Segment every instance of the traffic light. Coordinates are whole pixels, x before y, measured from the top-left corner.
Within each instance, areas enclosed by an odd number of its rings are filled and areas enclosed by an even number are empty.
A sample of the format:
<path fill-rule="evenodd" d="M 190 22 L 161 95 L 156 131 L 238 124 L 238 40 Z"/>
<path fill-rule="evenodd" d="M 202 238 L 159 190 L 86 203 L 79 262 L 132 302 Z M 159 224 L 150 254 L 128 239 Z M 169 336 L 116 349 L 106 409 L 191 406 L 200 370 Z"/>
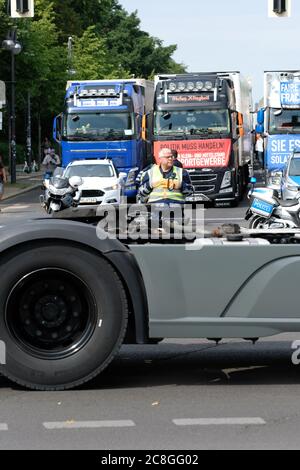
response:
<path fill-rule="evenodd" d="M 278 14 L 282 14 L 286 12 L 287 11 L 286 6 L 286 0 L 274 0 L 274 2 L 273 11 Z M 23 0 L 19 0 L 20 2 Z"/>
<path fill-rule="evenodd" d="M 11 12 L 11 17 L 16 18 L 22 18 L 33 17 L 34 15 L 34 0 L 10 0 Z"/>
<path fill-rule="evenodd" d="M 269 17 L 289 17 L 291 13 L 291 0 L 268 0 L 268 11 Z"/>
<path fill-rule="evenodd" d="M 16 11 L 20 14 L 24 14 L 29 12 L 29 0 L 16 0 Z"/>

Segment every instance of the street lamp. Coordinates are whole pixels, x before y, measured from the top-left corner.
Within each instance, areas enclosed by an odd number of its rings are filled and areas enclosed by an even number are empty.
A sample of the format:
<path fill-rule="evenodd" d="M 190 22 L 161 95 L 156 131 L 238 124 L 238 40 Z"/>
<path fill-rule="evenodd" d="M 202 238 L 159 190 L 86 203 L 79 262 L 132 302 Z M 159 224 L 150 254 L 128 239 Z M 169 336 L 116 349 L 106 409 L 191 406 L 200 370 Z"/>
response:
<path fill-rule="evenodd" d="M 22 48 L 21 44 L 17 40 L 17 32 L 15 27 L 8 34 L 7 39 L 2 42 L 2 48 L 6 50 L 11 52 L 11 87 L 10 126 L 11 131 L 10 134 L 10 145 L 9 152 L 11 180 L 11 183 L 16 183 L 16 123 L 15 100 L 15 56 L 21 52 Z"/>

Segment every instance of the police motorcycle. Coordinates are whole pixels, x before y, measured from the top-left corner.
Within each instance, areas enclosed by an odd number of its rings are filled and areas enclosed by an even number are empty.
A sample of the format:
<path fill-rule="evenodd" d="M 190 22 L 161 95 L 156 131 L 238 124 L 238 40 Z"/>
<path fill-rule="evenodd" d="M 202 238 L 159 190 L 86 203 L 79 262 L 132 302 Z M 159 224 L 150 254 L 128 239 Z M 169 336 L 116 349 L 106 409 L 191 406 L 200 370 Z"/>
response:
<path fill-rule="evenodd" d="M 280 200 L 278 191 L 270 188 L 255 188 L 256 178 L 252 177 L 250 181 L 252 186 L 248 194 L 248 199 L 250 199 L 250 204 L 245 216 L 245 219 L 250 221 L 249 226 L 250 229 L 273 229 L 296 228 L 300 228 L 300 188 L 294 199 L 288 200 Z"/>
<path fill-rule="evenodd" d="M 83 183 L 82 177 L 74 176 L 69 179 L 60 175 L 56 175 L 49 179 L 44 179 L 43 186 L 45 190 L 44 194 L 40 196 L 40 202 L 42 206 L 48 214 L 61 211 L 68 208 L 73 207 L 77 207 L 80 201 L 81 196 L 82 192 L 79 188 Z"/>

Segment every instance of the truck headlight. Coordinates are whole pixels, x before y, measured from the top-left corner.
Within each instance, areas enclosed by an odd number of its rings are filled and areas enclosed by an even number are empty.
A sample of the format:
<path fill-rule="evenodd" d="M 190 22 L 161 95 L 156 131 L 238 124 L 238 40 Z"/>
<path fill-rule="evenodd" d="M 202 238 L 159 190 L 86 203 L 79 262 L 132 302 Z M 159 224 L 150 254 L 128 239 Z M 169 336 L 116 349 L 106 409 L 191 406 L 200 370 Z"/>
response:
<path fill-rule="evenodd" d="M 286 186 L 287 188 L 288 189 L 292 191 L 298 191 L 298 187 L 294 185 L 288 183 Z"/>
<path fill-rule="evenodd" d="M 224 174 L 221 186 L 221 188 L 224 188 L 231 185 L 231 171 L 226 171 Z"/>
<path fill-rule="evenodd" d="M 280 186 L 282 176 L 282 172 L 271 172 L 270 175 L 270 184 Z"/>

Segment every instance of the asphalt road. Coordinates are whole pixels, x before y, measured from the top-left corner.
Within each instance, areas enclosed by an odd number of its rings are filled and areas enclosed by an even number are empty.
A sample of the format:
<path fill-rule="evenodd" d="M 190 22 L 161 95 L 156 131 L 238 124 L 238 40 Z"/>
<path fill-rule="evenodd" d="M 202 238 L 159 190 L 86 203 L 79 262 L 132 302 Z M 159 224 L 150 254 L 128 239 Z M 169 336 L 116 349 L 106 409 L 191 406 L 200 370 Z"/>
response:
<path fill-rule="evenodd" d="M 39 198 L 41 191 L 39 188 L 32 191 L 8 200 L 3 201 L 0 205 L 1 211 L 1 218 L 6 220 L 18 218 L 23 218 L 25 213 L 28 217 L 45 216 L 44 210 L 40 207 Z M 205 205 L 204 214 L 205 226 L 210 227 L 217 226 L 223 223 L 227 223 L 231 222 L 239 224 L 246 227 L 247 223 L 244 219 L 245 212 L 248 205 L 247 198 L 236 208 L 213 208 Z"/>
<path fill-rule="evenodd" d="M 169 341 L 156 346 L 124 346 L 119 355 L 107 370 L 95 380 L 77 390 L 61 392 L 32 392 L 23 390 L 0 377 L 0 449 L 42 449 L 149 450 L 254 449 L 292 449 L 300 447 L 299 427 L 300 423 L 299 402 L 300 369 L 291 365 L 291 338 L 285 336 L 279 340 L 263 341 L 254 346 L 248 342 L 232 341 L 217 346 L 206 341 L 189 342 Z"/>
<path fill-rule="evenodd" d="M 104 373 L 80 389 L 62 392 L 31 392 L 14 385 L 4 377 L 0 377 L 0 449 L 66 449 L 127 450 L 145 449 L 161 451 L 165 450 L 236 449 L 294 449 L 300 447 L 299 427 L 300 423 L 299 403 L 300 367 L 292 365 L 292 341 L 300 339 L 299 335 L 289 334 L 262 340 L 255 345 L 241 340 L 224 341 L 218 346 L 206 340 L 169 340 L 155 346 L 124 346 L 117 357 Z M 1 204 L 2 209 L 0 220 L 16 219 L 25 216 L 44 216 L 38 202 L 39 189 Z M 242 222 L 246 203 L 237 209 L 207 209 L 205 215 L 207 224 L 214 225 L 229 221 Z"/>

